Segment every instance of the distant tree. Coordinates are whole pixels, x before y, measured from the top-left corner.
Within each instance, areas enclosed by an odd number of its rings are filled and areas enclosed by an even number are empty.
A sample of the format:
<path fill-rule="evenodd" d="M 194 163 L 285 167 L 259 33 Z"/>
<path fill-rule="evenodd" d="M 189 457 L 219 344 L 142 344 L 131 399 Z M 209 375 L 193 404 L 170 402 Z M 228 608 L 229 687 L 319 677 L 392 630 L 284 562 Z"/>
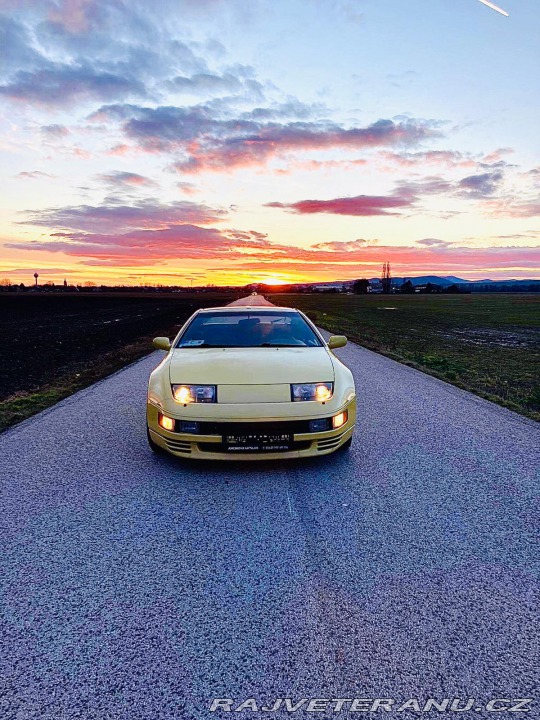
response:
<path fill-rule="evenodd" d="M 8 278 L 4 278 L 0 280 L 0 286 L 5 287 L 9 287 L 11 286 L 11 282 Z"/>
<path fill-rule="evenodd" d="M 84 287 L 91 288 L 96 287 L 96 286 L 95 282 L 89 281 L 85 281 L 83 284 Z"/>
<path fill-rule="evenodd" d="M 424 292 L 428 294 L 432 293 L 436 293 L 439 292 L 440 288 L 438 285 L 430 282 L 429 281 L 426 285 Z"/>
<path fill-rule="evenodd" d="M 412 294 L 415 292 L 414 285 L 413 285 L 411 280 L 408 280 L 402 284 L 400 288 L 400 292 L 406 294 Z"/>
<path fill-rule="evenodd" d="M 368 280 L 364 278 L 356 280 L 353 284 L 352 289 L 354 294 L 367 294 L 370 284 Z"/>
<path fill-rule="evenodd" d="M 445 290 L 446 293 L 455 294 L 459 293 L 460 291 L 459 287 L 455 284 L 451 284 L 453 285 L 448 286 Z"/>

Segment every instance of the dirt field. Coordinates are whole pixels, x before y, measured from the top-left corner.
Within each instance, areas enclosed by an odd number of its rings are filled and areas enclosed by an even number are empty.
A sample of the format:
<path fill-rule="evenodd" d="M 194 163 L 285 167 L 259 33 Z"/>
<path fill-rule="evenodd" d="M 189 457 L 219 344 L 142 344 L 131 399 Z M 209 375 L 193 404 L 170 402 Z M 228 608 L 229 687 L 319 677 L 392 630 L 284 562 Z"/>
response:
<path fill-rule="evenodd" d="M 0 384 L 0 429 L 23 419 L 81 388 L 117 370 L 152 350 L 151 339 L 157 335 L 173 335 L 197 307 L 221 305 L 235 299 L 239 295 L 221 294 L 99 294 L 95 293 L 61 294 L 5 294 L 0 295 L 0 365 L 2 369 Z"/>

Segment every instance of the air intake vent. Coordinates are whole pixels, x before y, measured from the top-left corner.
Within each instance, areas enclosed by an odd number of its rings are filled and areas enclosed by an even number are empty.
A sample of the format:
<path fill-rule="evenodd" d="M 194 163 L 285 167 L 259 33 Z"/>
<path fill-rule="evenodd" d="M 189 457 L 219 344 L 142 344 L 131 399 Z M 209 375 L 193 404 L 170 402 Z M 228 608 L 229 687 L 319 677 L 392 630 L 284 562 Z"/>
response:
<path fill-rule="evenodd" d="M 318 451 L 322 451 L 329 450 L 336 448 L 339 444 L 342 438 L 345 433 L 341 433 L 339 436 L 330 438 L 323 439 L 318 441 L 317 446 Z"/>
<path fill-rule="evenodd" d="M 191 443 L 186 441 L 175 440 L 167 439 L 166 442 L 168 447 L 171 452 L 182 454 L 191 454 Z"/>

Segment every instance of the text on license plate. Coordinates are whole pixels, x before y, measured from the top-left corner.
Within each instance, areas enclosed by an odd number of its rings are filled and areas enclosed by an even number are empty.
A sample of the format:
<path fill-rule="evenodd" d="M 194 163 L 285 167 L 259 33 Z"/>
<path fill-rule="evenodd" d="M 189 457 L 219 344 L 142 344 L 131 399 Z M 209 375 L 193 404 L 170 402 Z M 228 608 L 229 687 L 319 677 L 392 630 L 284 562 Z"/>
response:
<path fill-rule="evenodd" d="M 288 433 L 280 433 L 276 434 L 261 434 L 239 435 L 225 435 L 223 439 L 226 447 L 228 451 L 246 452 L 267 451 L 285 451 L 290 449 L 293 439 L 292 435 Z"/>

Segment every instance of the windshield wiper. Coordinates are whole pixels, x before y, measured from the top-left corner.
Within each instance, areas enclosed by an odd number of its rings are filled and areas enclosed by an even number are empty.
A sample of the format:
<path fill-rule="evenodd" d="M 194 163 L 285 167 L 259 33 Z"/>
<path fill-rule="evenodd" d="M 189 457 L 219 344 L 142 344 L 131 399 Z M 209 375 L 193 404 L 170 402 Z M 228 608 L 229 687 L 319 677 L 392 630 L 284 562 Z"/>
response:
<path fill-rule="evenodd" d="M 266 343 L 262 343 L 259 347 L 304 347 L 303 345 L 272 342 L 264 342 Z"/>
<path fill-rule="evenodd" d="M 220 348 L 218 349 L 227 348 L 251 347 L 252 346 L 230 345 L 216 345 L 208 343 L 202 343 L 195 345 L 179 345 L 174 349 L 187 349 L 210 348 Z"/>

